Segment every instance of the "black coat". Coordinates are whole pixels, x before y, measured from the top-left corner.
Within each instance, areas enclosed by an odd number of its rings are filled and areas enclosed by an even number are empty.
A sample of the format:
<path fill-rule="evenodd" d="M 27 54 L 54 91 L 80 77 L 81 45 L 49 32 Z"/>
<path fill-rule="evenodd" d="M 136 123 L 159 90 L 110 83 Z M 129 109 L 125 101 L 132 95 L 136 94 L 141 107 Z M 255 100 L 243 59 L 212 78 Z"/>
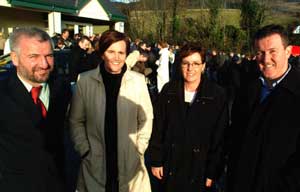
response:
<path fill-rule="evenodd" d="M 287 75 L 275 88 L 264 102 L 259 103 L 259 99 L 261 90 L 261 83 L 258 79 L 249 85 L 242 91 L 233 107 L 232 120 L 232 125 L 231 129 L 228 133 L 229 159 L 228 178 L 228 192 L 296 192 L 300 192 L 300 124 L 299 120 L 300 100 L 300 73 L 292 68 Z"/>
<path fill-rule="evenodd" d="M 79 74 L 86 71 L 93 69 L 97 67 L 101 60 L 99 56 L 95 53 L 95 51 L 89 54 L 88 54 L 86 50 L 82 49 L 77 45 L 71 49 L 70 61 L 69 68 L 69 76 L 70 82 L 76 82 Z"/>
<path fill-rule="evenodd" d="M 217 175 L 219 166 L 222 158 L 223 136 L 224 129 L 227 125 L 228 115 L 225 99 L 225 95 L 223 89 L 219 87 L 215 84 L 206 80 L 202 79 L 201 84 L 195 98 L 194 102 L 189 106 L 184 101 L 184 92 L 183 83 L 179 81 L 171 82 L 165 85 L 160 94 L 155 109 L 155 114 L 154 127 L 150 143 L 150 154 L 152 166 L 156 167 L 163 166 L 164 171 L 163 182 L 165 191 L 176 192 L 176 191 L 197 192 L 204 190 L 204 183 L 206 178 L 215 179 Z"/>
<path fill-rule="evenodd" d="M 41 115 L 33 102 L 31 96 L 14 72 L 10 77 L 0 82 L 0 174 L 0 191 L 18 192 L 22 191 L 27 192 L 57 192 L 62 191 L 63 177 L 62 179 L 63 167 L 63 133 L 65 114 L 70 93 L 65 85 L 60 81 L 53 81 L 49 82 L 50 94 L 50 101 L 46 119 L 43 121 Z"/>
<path fill-rule="evenodd" d="M 69 69 L 69 73 L 70 81 L 72 82 L 76 82 L 79 72 L 80 67 L 83 66 L 88 65 L 87 60 L 88 62 L 88 55 L 86 51 L 82 49 L 77 45 L 75 45 L 71 50 Z"/>

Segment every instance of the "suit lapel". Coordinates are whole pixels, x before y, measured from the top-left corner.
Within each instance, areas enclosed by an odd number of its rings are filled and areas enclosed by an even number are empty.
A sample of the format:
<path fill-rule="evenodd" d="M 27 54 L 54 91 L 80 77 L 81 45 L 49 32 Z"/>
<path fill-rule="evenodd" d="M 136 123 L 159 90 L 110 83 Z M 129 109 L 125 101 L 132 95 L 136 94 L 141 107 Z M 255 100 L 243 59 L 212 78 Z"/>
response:
<path fill-rule="evenodd" d="M 49 104 L 47 112 L 47 118 L 53 114 L 54 115 L 55 115 L 54 108 L 56 109 L 61 107 L 63 106 L 56 106 L 57 104 L 58 99 L 64 99 L 64 95 L 60 92 L 63 91 L 67 91 L 65 92 L 69 91 L 62 88 L 62 82 L 63 80 L 61 79 L 57 80 L 50 76 L 49 81 L 48 79 L 47 83 L 49 87 Z M 59 81 L 61 80 L 61 82 Z"/>
<path fill-rule="evenodd" d="M 22 110 L 23 110 L 25 115 L 32 120 L 33 124 L 33 125 L 37 125 L 39 122 L 41 118 L 41 115 L 36 107 L 36 106 L 33 101 L 30 94 L 22 83 L 17 76 L 16 73 L 12 73 L 8 81 L 8 91 L 11 97 L 15 102 L 18 108 Z"/>
<path fill-rule="evenodd" d="M 259 80 L 258 80 L 253 84 L 255 85 L 250 86 L 249 90 L 248 91 L 248 97 L 246 100 L 246 102 L 248 102 L 246 107 L 248 108 L 247 111 L 249 111 L 249 114 L 248 114 L 250 117 L 248 125 L 248 131 L 254 131 L 253 129 L 255 128 L 257 123 L 263 114 L 262 113 L 262 108 L 259 103 L 261 86 Z M 257 131 L 256 129 L 255 131 Z"/>
<path fill-rule="evenodd" d="M 51 112 L 55 102 L 54 101 L 56 100 L 57 96 L 57 91 L 55 89 L 54 82 L 50 81 L 48 83 L 50 93 L 49 98 L 49 104 L 47 113 L 47 117 L 49 116 Z"/>

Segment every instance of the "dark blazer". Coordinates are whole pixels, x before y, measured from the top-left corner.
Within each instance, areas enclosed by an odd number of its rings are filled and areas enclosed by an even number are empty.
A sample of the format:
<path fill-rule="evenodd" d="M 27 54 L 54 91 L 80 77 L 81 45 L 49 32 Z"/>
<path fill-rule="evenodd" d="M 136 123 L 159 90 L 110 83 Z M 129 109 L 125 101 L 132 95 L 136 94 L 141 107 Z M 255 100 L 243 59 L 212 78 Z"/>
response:
<path fill-rule="evenodd" d="M 165 191 L 175 192 L 179 191 L 198 192 L 204 190 L 204 185 L 206 177 L 213 179 L 217 178 L 218 169 L 220 165 L 222 157 L 223 137 L 224 129 L 228 122 L 228 114 L 224 90 L 208 80 L 202 79 L 200 88 L 193 103 L 188 108 L 184 101 L 184 91 L 183 82 L 179 81 L 170 82 L 166 84 L 159 95 L 158 102 L 155 108 L 155 113 L 154 126 L 150 143 L 150 148 L 151 165 L 155 167 L 163 166 L 164 171 L 163 182 Z"/>
<path fill-rule="evenodd" d="M 50 100 L 47 118 L 43 120 L 32 100 L 31 96 L 21 82 L 17 77 L 14 71 L 10 77 L 0 82 L 0 174 L 0 191 L 18 192 L 22 191 L 27 192 L 53 192 L 62 191 L 63 155 L 63 133 L 65 113 L 67 108 L 68 100 L 70 95 L 67 87 L 60 80 L 49 80 L 50 96 Z"/>
<path fill-rule="evenodd" d="M 228 134 L 229 163 L 228 168 L 228 192 L 288 192 L 300 192 L 300 123 L 299 119 L 300 101 L 300 73 L 292 68 L 285 78 L 276 86 L 267 99 L 260 103 L 259 100 L 262 83 L 258 79 L 249 85 L 244 87 L 233 107 L 232 120 L 232 126 Z"/>

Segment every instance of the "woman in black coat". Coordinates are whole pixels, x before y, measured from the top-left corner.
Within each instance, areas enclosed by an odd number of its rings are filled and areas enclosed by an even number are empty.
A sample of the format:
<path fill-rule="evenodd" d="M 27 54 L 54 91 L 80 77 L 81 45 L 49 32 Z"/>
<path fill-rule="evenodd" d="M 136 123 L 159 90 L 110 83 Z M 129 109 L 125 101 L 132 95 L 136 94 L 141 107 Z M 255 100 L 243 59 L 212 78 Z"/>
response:
<path fill-rule="evenodd" d="M 201 75 L 205 68 L 205 55 L 201 48 L 195 45 L 189 44 L 181 48 L 179 59 L 182 77 L 181 79 L 167 83 L 162 89 L 155 107 L 155 115 L 154 126 L 150 145 L 151 169 L 154 176 L 163 182 L 164 191 L 169 192 L 195 192 L 202 192 L 211 187 L 217 176 L 222 160 L 223 137 L 224 129 L 228 122 L 228 112 L 226 102 L 225 94 L 222 88 L 209 81 Z"/>

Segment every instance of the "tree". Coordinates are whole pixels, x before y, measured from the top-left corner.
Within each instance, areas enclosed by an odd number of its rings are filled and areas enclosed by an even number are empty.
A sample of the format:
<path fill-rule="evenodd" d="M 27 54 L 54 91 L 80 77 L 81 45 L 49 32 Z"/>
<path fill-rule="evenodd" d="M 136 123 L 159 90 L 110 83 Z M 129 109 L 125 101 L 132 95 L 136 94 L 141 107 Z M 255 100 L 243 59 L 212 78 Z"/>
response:
<path fill-rule="evenodd" d="M 176 41 L 177 41 L 177 33 L 179 28 L 179 24 L 178 9 L 179 0 L 173 0 L 172 13 L 172 39 Z"/>
<path fill-rule="evenodd" d="M 231 25 L 226 25 L 223 30 L 225 35 L 224 37 L 225 47 L 224 45 L 225 49 L 223 50 L 227 51 L 242 52 L 246 52 L 249 50 L 244 50 L 244 47 L 242 47 L 246 44 L 245 31 L 241 29 Z"/>
<path fill-rule="evenodd" d="M 219 20 L 219 15 L 220 11 L 219 10 L 223 2 L 221 1 L 223 0 L 212 0 L 207 4 L 209 8 L 209 23 L 207 27 L 208 27 L 209 33 L 209 38 L 210 42 L 209 47 L 212 48 L 219 48 L 222 46 L 221 44 L 223 37 L 223 33 L 221 32 L 221 28 Z"/>
<path fill-rule="evenodd" d="M 248 49 L 251 50 L 251 40 L 255 32 L 256 32 L 263 22 L 265 18 L 266 5 L 262 2 L 262 4 L 255 0 L 243 0 L 243 2 L 241 6 L 241 20 L 240 25 L 243 30 L 245 30 L 247 38 L 248 45 L 247 46 Z"/>

